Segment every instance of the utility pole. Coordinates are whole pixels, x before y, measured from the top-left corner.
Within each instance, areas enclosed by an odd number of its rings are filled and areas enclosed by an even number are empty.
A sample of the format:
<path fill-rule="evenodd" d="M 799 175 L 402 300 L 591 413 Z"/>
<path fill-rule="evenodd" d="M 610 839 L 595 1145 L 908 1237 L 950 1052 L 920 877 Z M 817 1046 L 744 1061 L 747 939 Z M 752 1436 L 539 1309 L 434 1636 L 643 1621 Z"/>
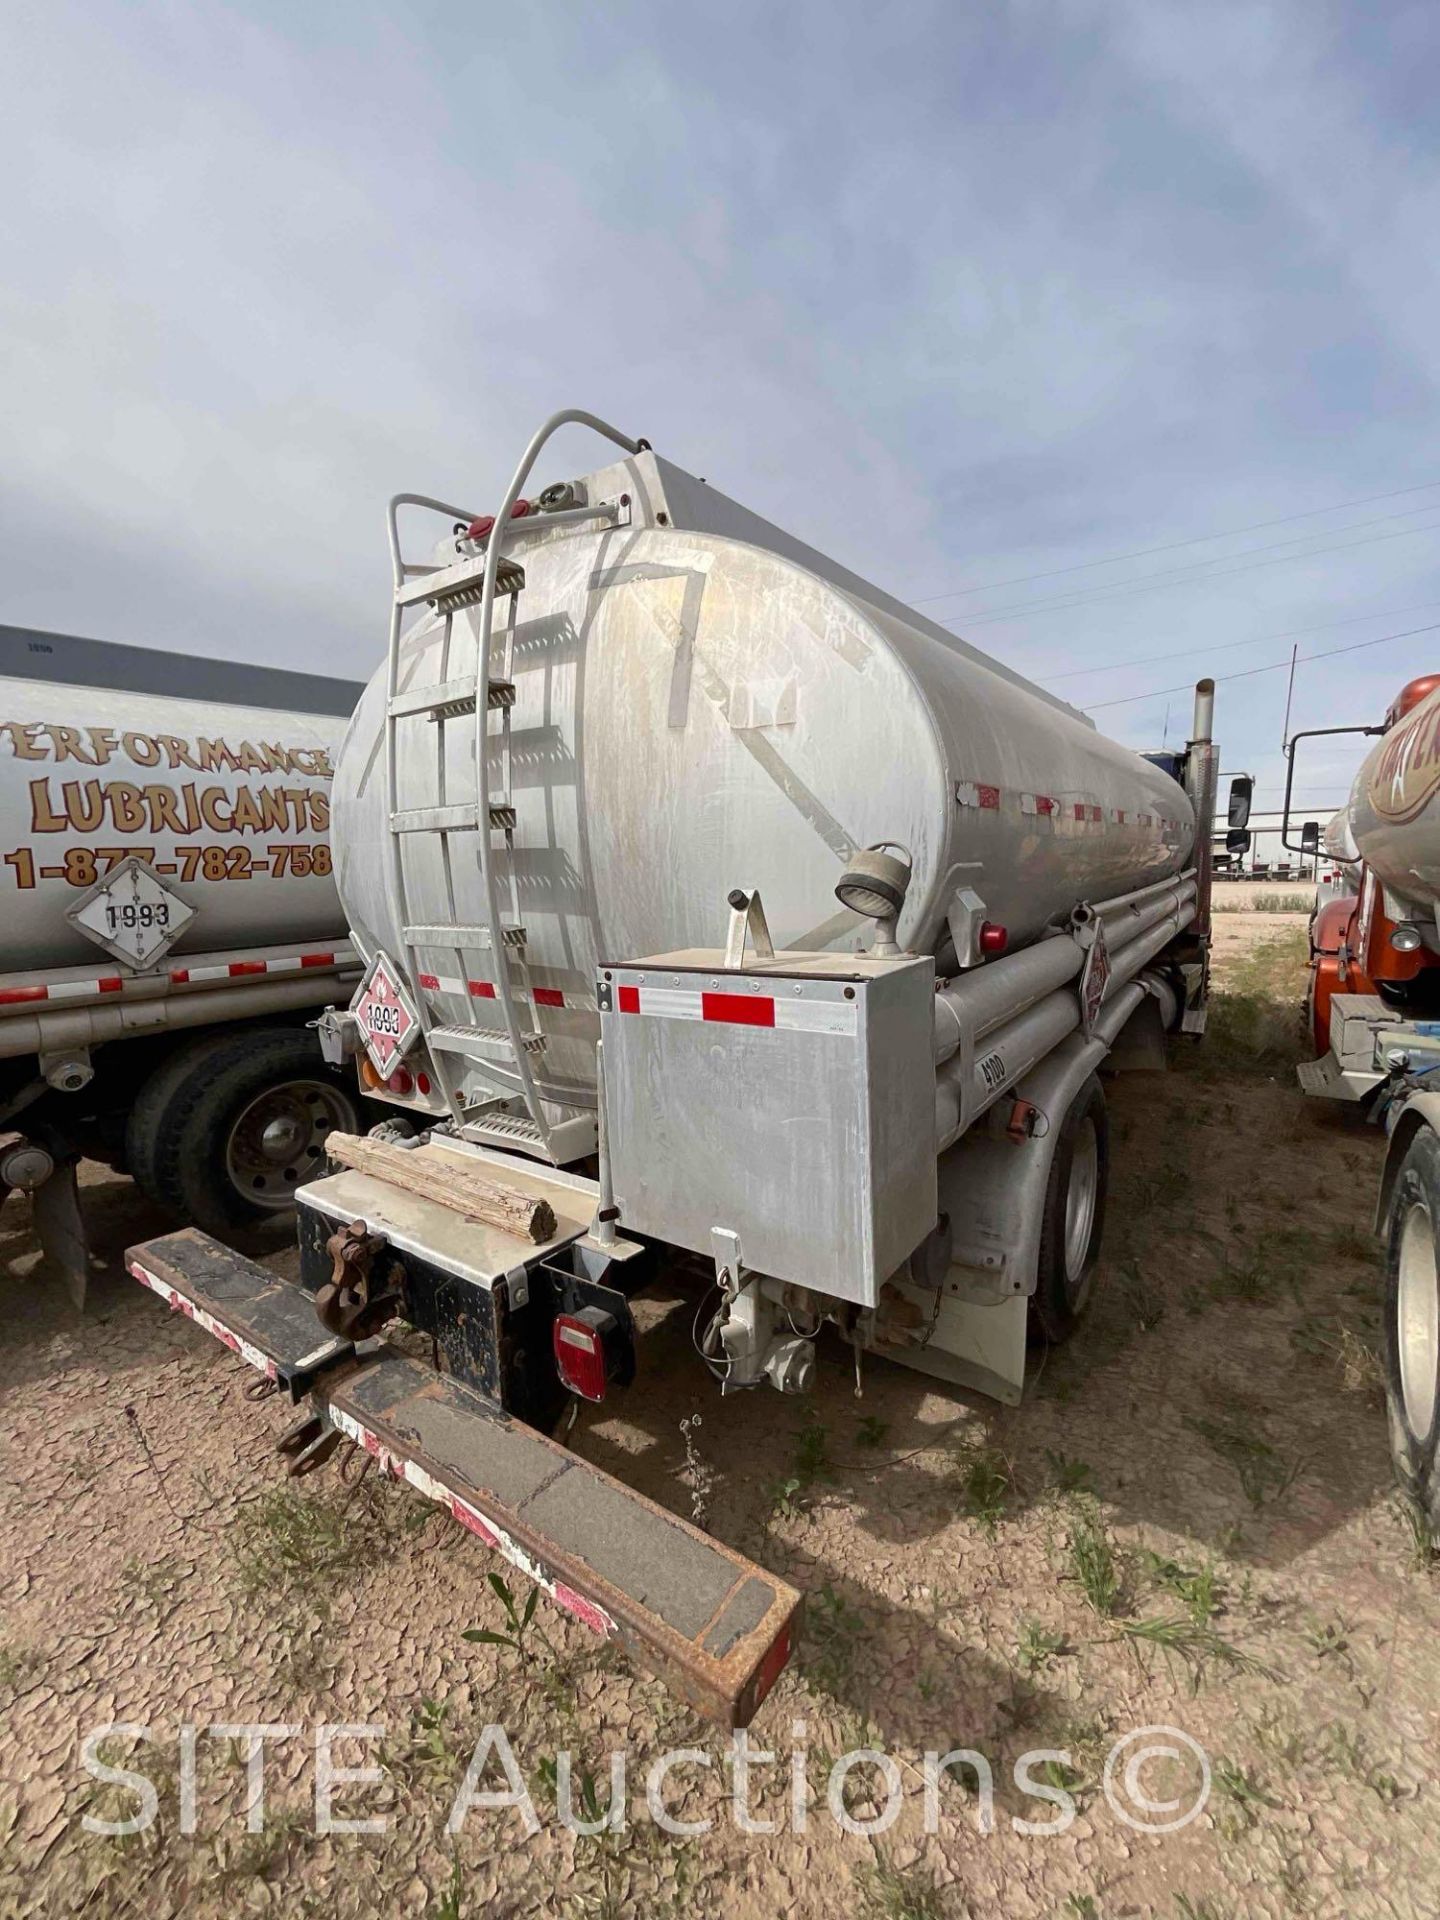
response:
<path fill-rule="evenodd" d="M 1298 641 L 1292 648 L 1292 657 L 1289 671 L 1284 721 L 1282 731 L 1281 752 L 1286 752 L 1288 748 L 1289 727 L 1298 654 Z"/>

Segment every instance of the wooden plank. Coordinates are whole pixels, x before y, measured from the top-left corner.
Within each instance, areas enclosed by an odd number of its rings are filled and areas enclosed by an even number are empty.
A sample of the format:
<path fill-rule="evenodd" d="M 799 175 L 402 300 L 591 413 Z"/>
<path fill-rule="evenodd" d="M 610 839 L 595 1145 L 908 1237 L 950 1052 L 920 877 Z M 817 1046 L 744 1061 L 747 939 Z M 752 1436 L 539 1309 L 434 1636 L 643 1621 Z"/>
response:
<path fill-rule="evenodd" d="M 388 1142 L 336 1132 L 328 1135 L 326 1150 L 332 1160 L 443 1205 L 462 1214 L 539 1244 L 554 1237 L 557 1230 L 556 1216 L 549 1202 L 500 1185 L 450 1154 L 424 1146 L 407 1149 Z"/>

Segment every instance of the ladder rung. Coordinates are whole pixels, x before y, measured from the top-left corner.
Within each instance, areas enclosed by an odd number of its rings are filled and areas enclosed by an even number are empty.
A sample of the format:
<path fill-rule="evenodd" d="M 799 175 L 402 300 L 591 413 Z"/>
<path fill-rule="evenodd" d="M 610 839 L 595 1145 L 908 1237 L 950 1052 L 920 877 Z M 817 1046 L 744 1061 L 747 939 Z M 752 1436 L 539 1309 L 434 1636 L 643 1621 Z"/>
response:
<path fill-rule="evenodd" d="M 432 1028 L 425 1037 L 430 1048 L 444 1052 L 455 1053 L 485 1061 L 515 1054 L 508 1035 L 502 1030 L 452 1026 Z M 543 1049 L 546 1040 L 542 1034 L 531 1032 L 521 1034 L 521 1047 L 528 1054 L 539 1054 Z"/>
<path fill-rule="evenodd" d="M 400 833 L 435 831 L 474 831 L 478 825 L 478 808 L 474 802 L 399 811 L 391 816 L 392 831 Z M 497 799 L 488 803 L 489 823 L 492 829 L 512 830 L 516 824 L 516 808 L 506 799 Z"/>
<path fill-rule="evenodd" d="M 427 602 L 444 612 L 481 602 L 486 559 L 481 555 L 436 572 L 405 581 L 396 591 L 396 602 L 403 607 Z M 502 558 L 498 568 L 496 592 L 498 597 L 511 595 L 523 589 L 525 582 L 523 567 L 508 558 Z"/>
<path fill-rule="evenodd" d="M 397 833 L 438 832 L 476 830 L 478 826 L 478 808 L 474 802 L 403 810 L 391 815 L 391 829 Z"/>
<path fill-rule="evenodd" d="M 404 938 L 413 947 L 434 947 L 489 950 L 493 943 L 489 926 L 453 924 L 424 924 L 404 927 Z M 527 930 L 522 926 L 508 926 L 501 929 L 502 945 L 519 947 L 526 944 Z"/>
<path fill-rule="evenodd" d="M 461 717 L 475 712 L 478 685 L 473 678 L 428 684 L 397 693 L 390 702 L 389 711 L 392 719 L 423 714 L 432 721 Z M 492 710 L 514 707 L 516 689 L 513 681 L 492 678 L 488 683 L 487 706 Z"/>

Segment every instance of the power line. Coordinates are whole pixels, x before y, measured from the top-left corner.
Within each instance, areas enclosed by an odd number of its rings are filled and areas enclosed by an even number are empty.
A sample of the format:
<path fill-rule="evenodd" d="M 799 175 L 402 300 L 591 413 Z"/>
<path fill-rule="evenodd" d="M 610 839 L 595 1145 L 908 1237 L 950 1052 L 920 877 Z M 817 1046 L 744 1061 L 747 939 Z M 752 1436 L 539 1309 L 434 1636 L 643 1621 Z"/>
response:
<path fill-rule="evenodd" d="M 1207 657 L 1215 652 L 1232 650 L 1274 639 L 1294 638 L 1351 624 L 1440 606 L 1440 600 L 1398 608 L 1382 609 L 1312 626 L 1251 636 L 1243 640 L 1215 645 L 1201 640 L 1189 648 L 1157 656 L 1148 656 L 1069 670 L 1046 678 L 1041 684 L 1050 685 L 1058 681 L 1090 674 L 1124 670 L 1138 665 L 1151 664 L 1203 654 Z"/>
<path fill-rule="evenodd" d="M 1375 638 L 1371 640 L 1298 658 L 1297 664 L 1322 660 L 1392 641 L 1440 630 L 1440 623 L 1432 623 L 1418 628 Z M 1092 712 L 1122 704 L 1132 704 L 1191 689 L 1187 684 L 1154 690 L 1138 695 L 1109 700 L 1086 707 L 1081 711 Z M 1226 682 L 1276 671 L 1288 670 L 1293 662 L 1289 658 L 1268 665 L 1227 675 L 1215 676 L 1216 680 Z"/>
<path fill-rule="evenodd" d="M 1056 577 L 1205 543 L 1326 514 L 1435 488 L 1437 481 L 1346 500 L 1327 507 L 1261 521 L 1219 532 L 1166 543 L 1061 568 L 945 592 L 912 601 L 917 606 L 1003 587 Z"/>
<path fill-rule="evenodd" d="M 1068 598 L 1017 603 L 965 617 L 965 632 L 985 624 L 1010 621 L 1037 613 L 1072 610 L 1076 607 L 1098 605 L 1135 594 L 1201 584 L 1270 566 L 1285 565 L 1339 551 L 1440 530 L 1440 525 L 1434 524 L 1369 536 L 1361 540 L 1334 543 L 1271 560 L 1251 560 L 1242 565 L 1218 567 L 1213 572 L 1197 573 L 1194 568 L 1167 570 L 1133 583 L 1123 583 L 1092 589 Z M 1373 520 L 1333 531 L 1351 531 L 1358 527 L 1381 523 Z M 1411 513 L 1437 510 L 1433 506 L 1407 511 Z M 1168 578 L 1170 572 L 1192 576 L 1180 579 Z M 1244 550 L 1251 553 L 1269 551 L 1265 547 Z M 1217 560 L 1227 560 L 1236 556 L 1218 556 Z M 1297 544 L 1292 541 L 1276 544 L 1286 546 Z M 1381 516 L 1382 520 L 1407 516 Z"/>

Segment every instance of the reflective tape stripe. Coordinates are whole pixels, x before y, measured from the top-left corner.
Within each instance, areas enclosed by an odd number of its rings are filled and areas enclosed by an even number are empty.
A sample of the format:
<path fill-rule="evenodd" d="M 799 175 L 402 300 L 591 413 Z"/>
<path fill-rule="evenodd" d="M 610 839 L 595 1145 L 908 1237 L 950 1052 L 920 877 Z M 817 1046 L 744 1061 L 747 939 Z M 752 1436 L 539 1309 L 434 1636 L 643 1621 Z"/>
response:
<path fill-rule="evenodd" d="M 423 972 L 416 975 L 417 985 L 423 990 L 493 1000 L 497 997 L 496 985 L 491 982 Z M 594 1002 L 585 997 L 567 993 L 559 989 L 538 987 L 532 991 L 517 988 L 512 990 L 512 998 L 522 1001 L 530 1000 L 534 1005 L 544 1007 L 593 1008 Z"/>
<path fill-rule="evenodd" d="M 271 1359 L 218 1320 L 211 1314 L 144 1267 L 137 1261 L 131 1261 L 128 1266 L 132 1277 L 162 1298 L 172 1310 L 190 1319 L 257 1370 L 273 1381 L 277 1377 L 276 1365 Z"/>
<path fill-rule="evenodd" d="M 702 992 L 701 997 L 701 1016 L 704 1021 L 765 1027 L 773 1027 L 775 1023 L 775 1000 L 768 996 L 746 995 L 718 992 Z"/>
<path fill-rule="evenodd" d="M 667 987 L 646 986 L 622 985 L 618 988 L 617 1008 L 620 1013 L 721 1024 L 829 1034 L 855 1034 L 858 1026 L 858 1007 L 851 1002 Z"/>
<path fill-rule="evenodd" d="M 335 1427 L 377 1460 L 383 1470 L 411 1485 L 415 1490 L 450 1511 L 453 1517 L 486 1545 L 495 1550 L 544 1591 L 552 1601 L 600 1636 L 609 1637 L 617 1633 L 616 1621 L 603 1608 L 551 1574 L 542 1563 L 496 1521 L 446 1487 L 413 1461 L 389 1451 L 377 1436 L 343 1408 L 331 1405 L 328 1411 Z"/>
<path fill-rule="evenodd" d="M 203 967 L 177 966 L 169 969 L 166 976 L 169 985 L 195 984 L 241 977 L 289 973 L 348 964 L 355 960 L 353 949 L 343 946 L 332 951 L 237 961 Z M 138 982 L 148 984 L 157 976 L 141 974 L 137 975 L 110 975 L 14 987 L 0 988 L 0 1005 L 84 999 L 103 994 L 122 993 Z"/>

